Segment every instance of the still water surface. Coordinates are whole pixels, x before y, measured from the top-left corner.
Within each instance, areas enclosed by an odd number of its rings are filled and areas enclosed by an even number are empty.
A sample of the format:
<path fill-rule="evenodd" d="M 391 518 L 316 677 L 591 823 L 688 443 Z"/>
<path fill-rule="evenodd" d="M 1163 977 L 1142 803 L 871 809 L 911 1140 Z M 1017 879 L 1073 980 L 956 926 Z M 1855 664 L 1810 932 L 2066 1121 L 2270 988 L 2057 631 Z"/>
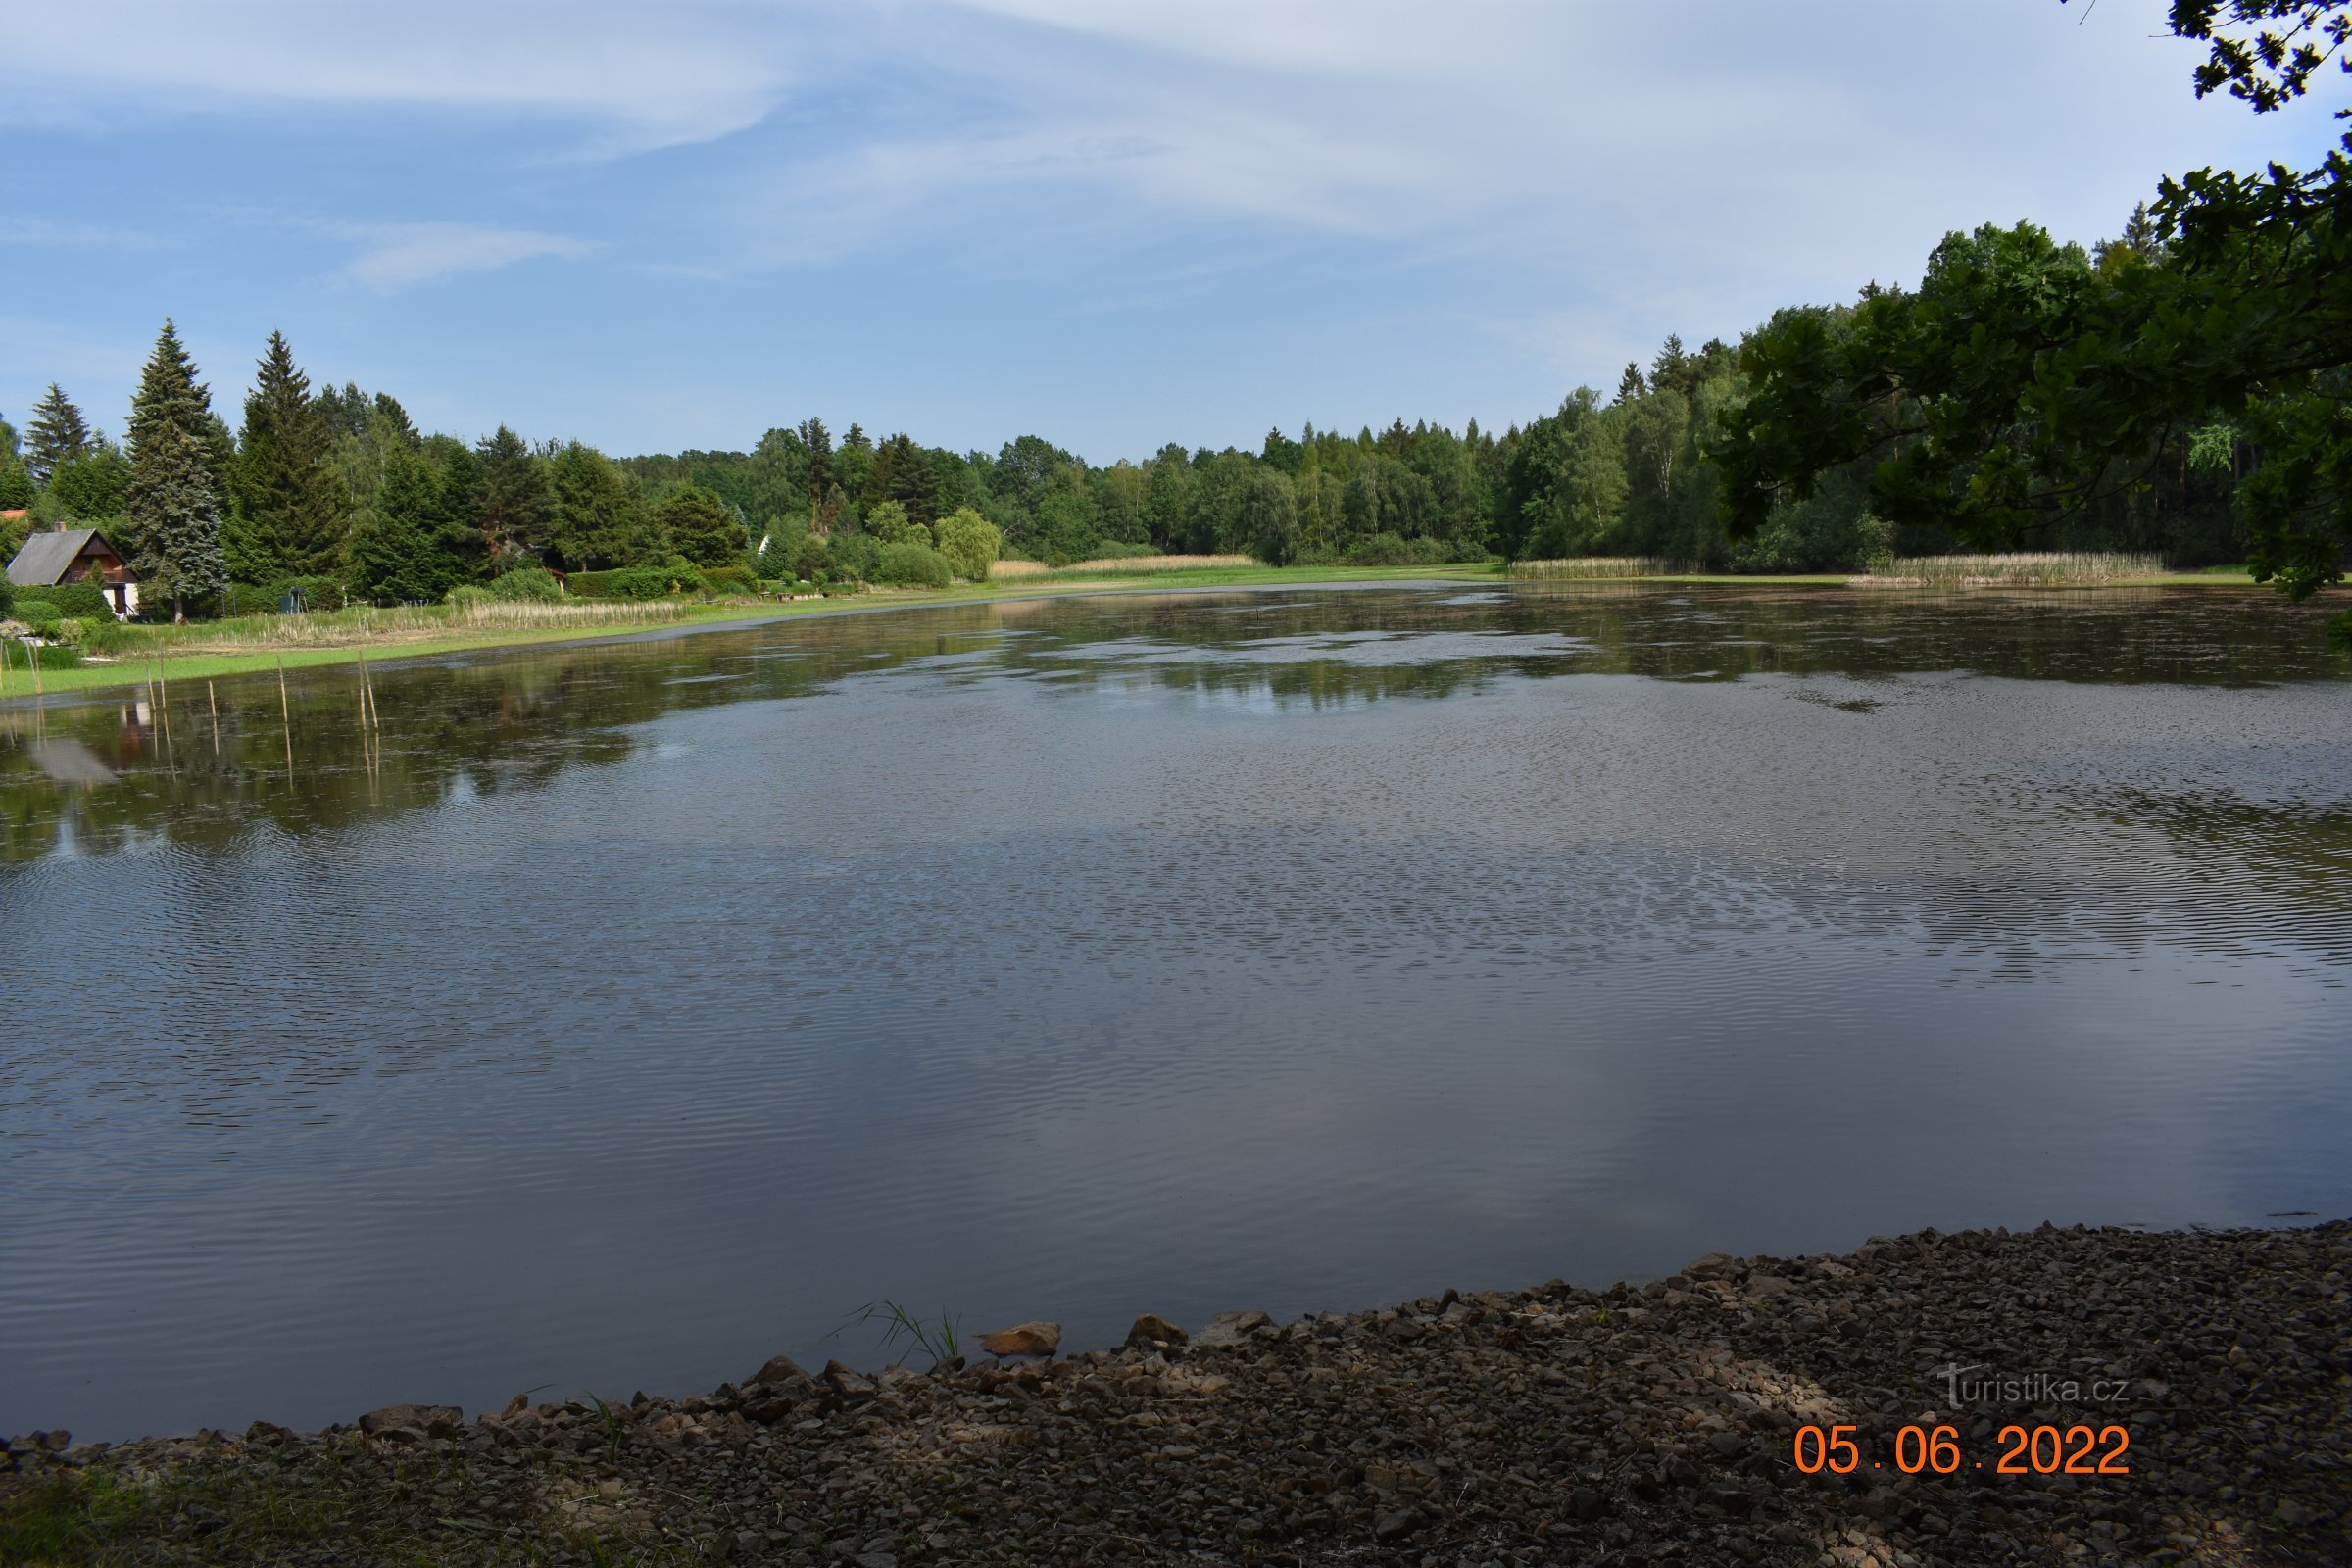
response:
<path fill-rule="evenodd" d="M 2352 1211 L 2352 668 L 2325 647 L 2318 614 L 2233 592 L 1944 598 L 1770 590 L 1483 591 L 1455 588 L 1131 596 L 826 617 L 737 631 L 377 666 L 380 744 L 362 732 L 351 669 L 294 675 L 291 777 L 272 676 L 174 689 L 168 722 L 127 697 L 0 713 L 0 1432 L 64 1424 L 90 1438 L 270 1419 L 312 1426 L 402 1397 L 495 1405 L 514 1392 L 700 1391 L 777 1352 L 871 1358 L 870 1337 L 826 1335 L 877 1297 L 982 1327 L 1048 1316 L 1079 1347 L 1114 1341 L 1134 1313 L 1348 1308 L 1441 1290 L 1664 1273 L 1698 1252 L 1839 1250 L 1890 1230 L 2058 1221 L 2239 1224 L 2286 1210 Z"/>

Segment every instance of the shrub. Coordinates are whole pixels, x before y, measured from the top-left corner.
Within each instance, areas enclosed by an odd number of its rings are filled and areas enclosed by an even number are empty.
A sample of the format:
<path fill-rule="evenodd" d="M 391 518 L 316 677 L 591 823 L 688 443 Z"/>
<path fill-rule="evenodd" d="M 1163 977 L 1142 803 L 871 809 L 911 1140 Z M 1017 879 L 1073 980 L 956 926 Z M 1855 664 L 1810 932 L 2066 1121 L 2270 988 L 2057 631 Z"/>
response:
<path fill-rule="evenodd" d="M 704 568 L 701 572 L 702 581 L 710 591 L 719 594 L 734 593 L 754 596 L 760 591 L 760 584 L 755 573 L 740 564 Z"/>
<path fill-rule="evenodd" d="M 1450 561 L 1452 554 L 1444 541 L 1432 538 L 1406 539 L 1393 532 L 1382 532 L 1364 538 L 1349 546 L 1344 556 L 1345 564 L 1365 566 L 1398 566 L 1438 564 Z"/>
<path fill-rule="evenodd" d="M 941 519 L 937 526 L 940 553 L 946 557 L 955 574 L 973 582 L 986 582 L 991 567 L 999 558 L 1003 543 L 1001 531 L 981 514 L 970 508 L 963 508 Z"/>
<path fill-rule="evenodd" d="M 226 591 L 224 598 L 224 612 L 231 616 L 245 616 L 278 612 L 282 590 L 278 586 L 232 583 Z"/>
<path fill-rule="evenodd" d="M 56 605 L 44 599 L 26 597 L 17 600 L 13 610 L 14 616 L 39 634 L 45 636 L 52 634 L 64 618 Z"/>
<path fill-rule="evenodd" d="M 496 597 L 489 586 L 476 583 L 466 583 L 453 586 L 446 596 L 446 603 L 457 607 L 489 602 Z"/>
<path fill-rule="evenodd" d="M 950 585 L 952 573 L 948 559 L 937 550 L 920 544 L 902 543 L 881 545 L 870 579 L 880 584 L 944 588 Z"/>
<path fill-rule="evenodd" d="M 13 608 L 15 593 L 14 585 L 6 578 L 5 574 L 0 574 L 0 616 L 6 616 Z"/>
<path fill-rule="evenodd" d="M 641 566 L 600 571 L 573 572 L 568 579 L 569 590 L 576 596 L 595 599 L 647 600 L 662 598 L 673 592 L 700 592 L 704 586 L 701 573 L 691 566 L 681 564 L 662 567 Z"/>
<path fill-rule="evenodd" d="M 60 615 L 87 618 L 113 615 L 112 600 L 100 586 L 86 582 L 74 582 L 43 587 L 22 588 L 18 590 L 20 601 L 42 600 L 55 606 Z"/>
<path fill-rule="evenodd" d="M 554 602 L 562 597 L 563 587 L 551 571 L 539 566 L 527 566 L 513 569 L 500 574 L 486 587 L 488 598 L 506 602 L 538 601 Z"/>

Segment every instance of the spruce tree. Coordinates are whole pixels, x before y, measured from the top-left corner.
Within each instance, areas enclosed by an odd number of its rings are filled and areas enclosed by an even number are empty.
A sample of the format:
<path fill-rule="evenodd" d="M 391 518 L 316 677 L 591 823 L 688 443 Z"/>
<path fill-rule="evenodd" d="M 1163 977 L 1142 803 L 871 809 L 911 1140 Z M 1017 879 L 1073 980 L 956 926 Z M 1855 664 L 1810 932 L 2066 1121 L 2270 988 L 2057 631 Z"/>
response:
<path fill-rule="evenodd" d="M 253 391 L 246 397 L 243 426 L 231 474 L 240 522 L 229 552 L 233 574 L 243 581 L 265 583 L 281 576 L 330 573 L 342 556 L 344 510 L 340 487 L 329 465 L 331 435 L 325 411 L 311 394 L 308 376 L 295 365 L 283 334 L 271 332 Z"/>
<path fill-rule="evenodd" d="M 516 433 L 503 423 L 495 434 L 476 443 L 480 469 L 478 504 L 488 574 L 493 575 L 517 566 L 539 564 L 548 542 L 554 505 L 544 465 Z"/>
<path fill-rule="evenodd" d="M 46 487 L 58 466 L 84 456 L 93 451 L 95 442 L 80 411 L 64 394 L 54 381 L 34 407 L 25 439 L 24 460 L 35 483 Z"/>
<path fill-rule="evenodd" d="M 220 500 L 214 473 L 216 431 L 207 389 L 202 385 L 171 320 L 167 319 L 134 397 L 129 431 L 130 477 L 126 495 L 132 563 L 154 591 L 171 596 L 175 623 L 184 620 L 187 603 L 212 599 L 225 587 L 226 573 L 220 543 Z"/>
<path fill-rule="evenodd" d="M 36 498 L 34 480 L 27 464 L 23 459 L 11 459 L 0 463 L 0 512 L 29 509 Z"/>

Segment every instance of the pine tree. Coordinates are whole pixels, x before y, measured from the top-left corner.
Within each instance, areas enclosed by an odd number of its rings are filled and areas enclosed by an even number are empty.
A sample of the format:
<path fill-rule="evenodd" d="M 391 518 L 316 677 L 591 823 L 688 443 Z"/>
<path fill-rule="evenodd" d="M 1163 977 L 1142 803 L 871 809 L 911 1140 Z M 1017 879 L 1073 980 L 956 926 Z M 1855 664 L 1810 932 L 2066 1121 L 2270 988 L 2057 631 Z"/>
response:
<path fill-rule="evenodd" d="M 216 436 L 208 390 L 202 385 L 171 320 L 167 318 L 134 399 L 128 435 L 131 474 L 126 496 L 133 565 L 155 589 L 172 597 L 174 622 L 184 620 L 188 601 L 211 599 L 226 586 L 226 570 L 220 545 L 220 502 L 214 471 Z"/>
<path fill-rule="evenodd" d="M 1621 379 L 1615 401 L 1620 404 L 1632 403 L 1644 396 L 1648 390 L 1638 363 L 1629 363 Z"/>
<path fill-rule="evenodd" d="M 233 575 L 245 582 L 266 583 L 283 575 L 321 575 L 332 570 L 343 553 L 344 501 L 329 463 L 331 437 L 326 413 L 311 393 L 309 378 L 293 362 L 285 338 L 272 331 L 252 392 L 246 397 L 243 427 L 232 467 L 232 484 L 239 514 L 228 552 Z"/>
<path fill-rule="evenodd" d="M 0 463 L 0 513 L 30 508 L 36 498 L 35 483 L 27 464 L 23 459 L 11 459 Z"/>
<path fill-rule="evenodd" d="M 95 442 L 80 411 L 64 394 L 54 381 L 32 411 L 33 417 L 26 433 L 24 460 L 35 483 L 46 487 L 58 466 L 84 456 L 94 449 Z"/>
<path fill-rule="evenodd" d="M 516 433 L 503 423 L 494 435 L 477 442 L 480 473 L 478 507 L 488 572 L 493 575 L 517 566 L 539 564 L 548 542 L 554 504 L 544 465 Z"/>

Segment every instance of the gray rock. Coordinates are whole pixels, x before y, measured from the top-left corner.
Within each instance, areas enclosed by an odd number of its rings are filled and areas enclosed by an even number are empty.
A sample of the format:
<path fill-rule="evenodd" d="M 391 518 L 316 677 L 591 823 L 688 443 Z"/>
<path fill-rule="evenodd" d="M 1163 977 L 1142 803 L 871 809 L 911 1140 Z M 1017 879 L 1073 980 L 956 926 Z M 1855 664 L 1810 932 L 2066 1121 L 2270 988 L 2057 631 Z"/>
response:
<path fill-rule="evenodd" d="M 1263 1311 L 1247 1310 L 1221 1313 L 1213 1316 L 1192 1342 L 1195 1348 L 1206 1349 L 1227 1348 L 1248 1343 L 1258 1328 L 1272 1325 L 1271 1317 Z"/>

